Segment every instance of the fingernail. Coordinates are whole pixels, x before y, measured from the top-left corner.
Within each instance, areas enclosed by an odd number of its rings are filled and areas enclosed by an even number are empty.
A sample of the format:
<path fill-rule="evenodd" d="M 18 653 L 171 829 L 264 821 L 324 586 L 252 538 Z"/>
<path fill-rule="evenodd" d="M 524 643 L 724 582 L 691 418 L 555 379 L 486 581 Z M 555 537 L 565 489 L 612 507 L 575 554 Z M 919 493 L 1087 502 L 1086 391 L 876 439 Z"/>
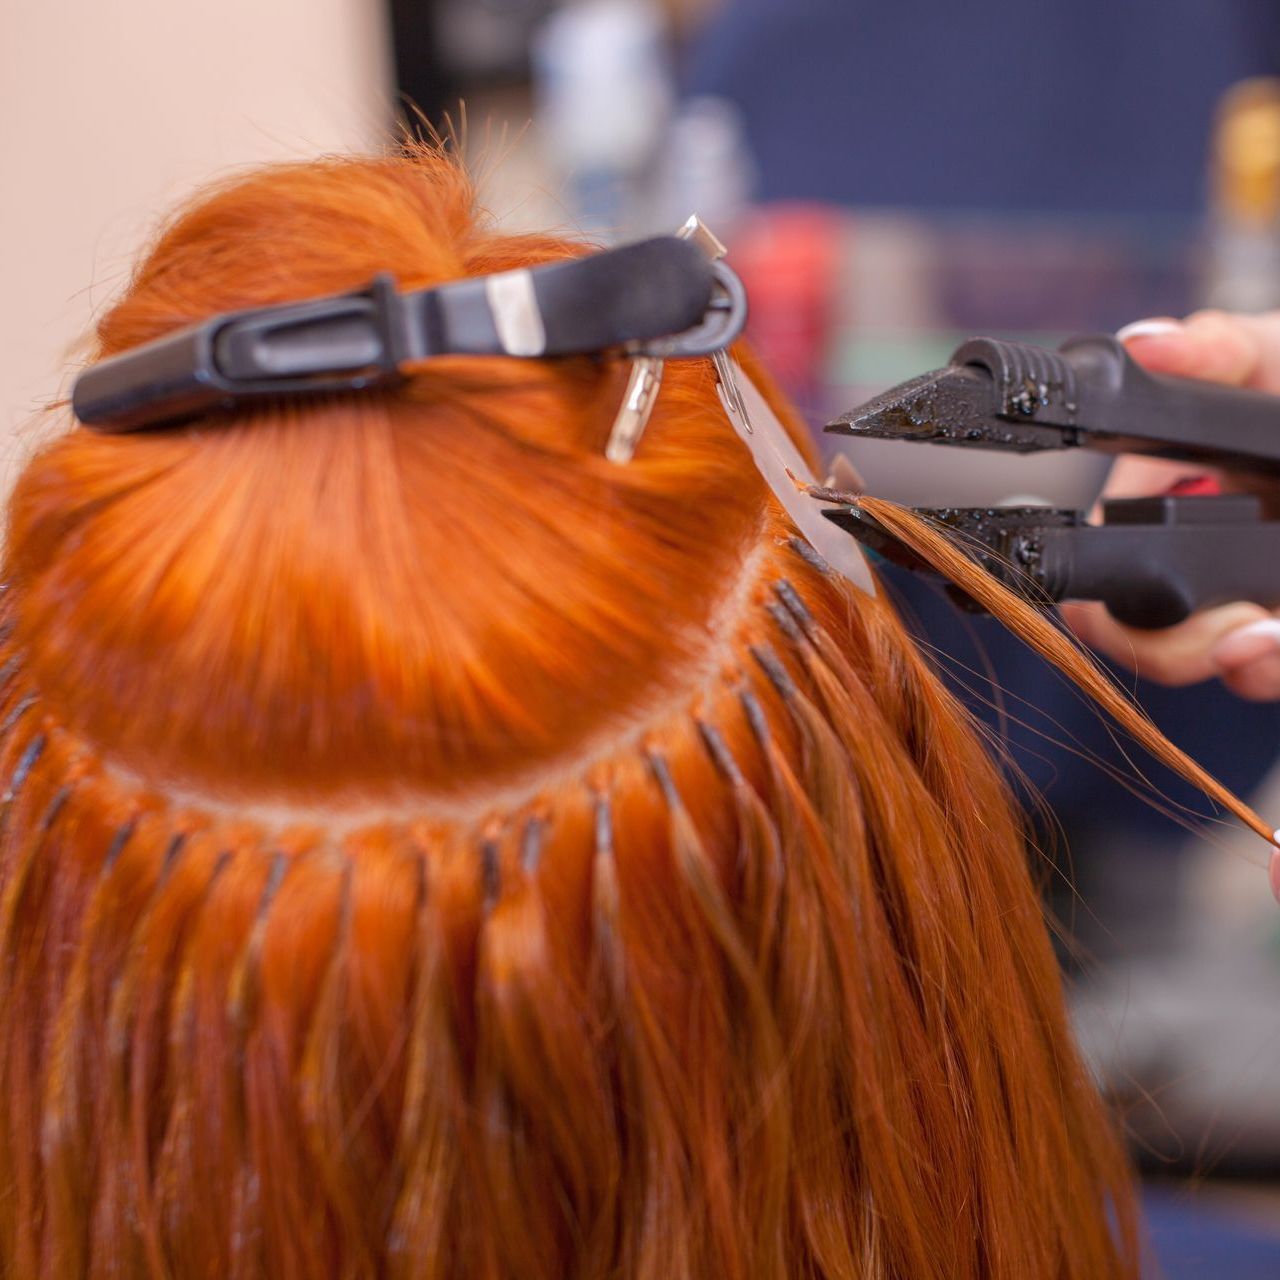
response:
<path fill-rule="evenodd" d="M 1150 318 L 1137 321 L 1124 326 L 1116 332 L 1116 338 L 1122 342 L 1127 342 L 1132 339 L 1165 336 L 1180 333 L 1183 327 L 1179 321 L 1162 318 Z"/>
<path fill-rule="evenodd" d="M 1278 903 L 1280 903 L 1280 848 L 1273 848 L 1269 864 L 1269 878 L 1271 890 Z M 1280 842 L 1280 832 L 1277 832 L 1275 838 Z"/>
<path fill-rule="evenodd" d="M 1216 644 L 1211 651 L 1210 659 L 1219 668 L 1239 666 L 1280 650 L 1280 619 L 1270 618 L 1252 622 L 1231 632 Z"/>

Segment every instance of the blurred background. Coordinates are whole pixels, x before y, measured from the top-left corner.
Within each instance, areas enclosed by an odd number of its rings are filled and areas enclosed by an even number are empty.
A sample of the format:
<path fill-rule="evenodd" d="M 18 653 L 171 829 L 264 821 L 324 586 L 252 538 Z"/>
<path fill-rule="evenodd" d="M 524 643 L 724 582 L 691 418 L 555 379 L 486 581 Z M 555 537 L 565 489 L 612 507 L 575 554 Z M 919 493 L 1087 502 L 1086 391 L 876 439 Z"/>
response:
<path fill-rule="evenodd" d="M 0 9 L 0 274 L 7 296 L 0 318 L 0 466 L 5 480 L 56 418 L 41 409 L 65 391 L 86 332 L 161 212 L 199 183 L 248 163 L 391 145 L 406 131 L 455 133 L 481 179 L 483 203 L 504 227 L 561 229 L 603 242 L 673 229 L 695 210 L 726 243 L 753 301 L 749 335 L 815 426 L 895 382 L 939 365 L 974 332 L 1041 342 L 1207 305 L 1250 311 L 1280 306 L 1280 3 L 1268 0 L 969 0 L 430 0 L 222 0 L 216 9 L 161 0 L 5 0 Z M 904 607 L 965 698 L 1005 736 L 1013 776 L 1047 801 L 1039 823 L 1046 891 L 1064 930 L 1063 952 L 1086 1050 L 1126 1118 L 1149 1183 L 1152 1231 L 1168 1276 L 1280 1276 L 1280 921 L 1250 843 L 1211 827 L 1196 834 L 1140 803 L 1088 759 L 1131 768 L 1092 713 L 995 627 L 959 613 L 923 584 L 894 579 Z M 862 441 L 853 457 L 875 492 L 909 502 L 966 504 L 1018 500 L 1089 506 L 1106 477 L 1100 458 L 1031 461 Z M 1122 677 L 1168 734 L 1266 813 L 1280 814 L 1280 707 L 1244 704 L 1212 685 L 1171 692 Z M 1176 806 L 1204 807 L 1172 778 L 1152 775 Z"/>

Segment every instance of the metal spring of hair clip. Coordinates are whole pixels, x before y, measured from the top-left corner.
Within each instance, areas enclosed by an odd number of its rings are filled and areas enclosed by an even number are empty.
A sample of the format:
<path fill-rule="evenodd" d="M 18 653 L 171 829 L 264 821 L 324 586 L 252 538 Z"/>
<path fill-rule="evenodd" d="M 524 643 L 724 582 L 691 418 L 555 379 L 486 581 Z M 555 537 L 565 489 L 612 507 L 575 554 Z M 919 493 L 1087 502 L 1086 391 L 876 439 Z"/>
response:
<path fill-rule="evenodd" d="M 662 383 L 664 359 L 656 354 L 633 355 L 627 386 L 606 446 L 606 458 L 613 463 L 624 464 L 631 461 L 653 411 Z M 716 288 L 703 325 L 679 338 L 681 349 L 689 346 L 692 338 L 713 335 L 720 328 L 729 340 L 737 335 L 745 308 L 745 296 L 737 277 L 726 270 L 716 274 Z M 731 414 L 737 414 L 749 433 L 751 427 L 726 346 L 717 346 L 709 352 L 713 360 L 722 395 Z M 694 213 L 676 233 L 678 238 L 691 241 L 714 263 L 719 263 L 726 253 L 726 247 Z M 657 344 L 651 342 L 644 345 L 650 352 Z M 674 343 L 671 355 L 678 353 Z"/>

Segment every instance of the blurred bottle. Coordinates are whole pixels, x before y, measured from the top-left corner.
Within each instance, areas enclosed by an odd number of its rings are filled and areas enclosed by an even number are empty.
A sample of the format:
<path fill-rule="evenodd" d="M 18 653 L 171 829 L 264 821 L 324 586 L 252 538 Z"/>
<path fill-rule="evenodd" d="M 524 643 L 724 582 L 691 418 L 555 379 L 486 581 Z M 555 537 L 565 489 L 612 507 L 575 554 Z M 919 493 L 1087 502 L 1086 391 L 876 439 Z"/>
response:
<path fill-rule="evenodd" d="M 1208 306 L 1236 311 L 1255 312 L 1280 306 L 1280 78 L 1257 78 L 1239 82 L 1224 96 L 1217 116 L 1211 162 L 1212 201 L 1205 297 Z"/>
<path fill-rule="evenodd" d="M 536 113 L 551 165 L 563 179 L 572 210 L 584 228 L 607 238 L 635 231 L 649 202 L 658 151 L 668 125 L 674 99 L 674 81 L 663 14 L 645 0 L 575 0 L 553 14 L 539 31 L 532 50 Z"/>
<path fill-rule="evenodd" d="M 756 167 L 747 142 L 741 111 L 731 100 L 713 96 L 699 96 L 682 102 L 672 121 L 659 160 L 660 175 L 646 229 L 658 235 L 680 226 L 691 213 L 696 213 L 732 251 L 737 230 L 747 212 L 756 183 Z"/>
<path fill-rule="evenodd" d="M 826 205 L 798 202 L 761 207 L 747 219 L 730 244 L 730 261 L 743 279 L 750 301 L 747 335 L 774 376 L 806 417 L 812 418 L 821 412 L 825 401 L 825 374 L 845 242 L 846 216 Z"/>

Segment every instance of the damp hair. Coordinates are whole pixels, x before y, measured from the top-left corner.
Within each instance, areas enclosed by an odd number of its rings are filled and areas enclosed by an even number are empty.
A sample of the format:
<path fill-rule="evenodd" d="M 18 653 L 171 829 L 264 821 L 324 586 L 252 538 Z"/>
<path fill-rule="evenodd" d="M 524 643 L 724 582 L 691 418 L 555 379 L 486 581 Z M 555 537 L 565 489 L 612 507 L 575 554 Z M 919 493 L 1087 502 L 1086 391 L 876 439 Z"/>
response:
<path fill-rule="evenodd" d="M 671 364 L 641 451 L 627 468 L 602 456 L 626 371 L 609 362 L 438 359 L 392 391 L 238 410 L 176 432 L 110 436 L 72 429 L 31 460 L 11 503 L 0 650 L 0 1271 L 9 1276 L 473 1277 L 780 1280 L 785 1276 L 1100 1280 L 1138 1273 L 1130 1176 L 1117 1134 L 1074 1047 L 1018 815 L 972 724 L 910 641 L 889 603 L 836 579 L 794 534 L 721 414 L 709 366 Z M 500 235 L 482 220 L 463 171 L 436 150 L 255 171 L 204 194 L 165 228 L 97 330 L 99 359 L 218 312 L 349 289 L 388 269 L 404 289 L 583 253 L 558 237 Z M 1247 820 L 1253 818 L 1107 690 L 1043 618 L 999 595 L 998 612 L 1150 746 Z M 876 509 L 934 556 L 952 553 L 907 512 Z M 960 555 L 946 568 L 974 594 L 1002 591 Z"/>

